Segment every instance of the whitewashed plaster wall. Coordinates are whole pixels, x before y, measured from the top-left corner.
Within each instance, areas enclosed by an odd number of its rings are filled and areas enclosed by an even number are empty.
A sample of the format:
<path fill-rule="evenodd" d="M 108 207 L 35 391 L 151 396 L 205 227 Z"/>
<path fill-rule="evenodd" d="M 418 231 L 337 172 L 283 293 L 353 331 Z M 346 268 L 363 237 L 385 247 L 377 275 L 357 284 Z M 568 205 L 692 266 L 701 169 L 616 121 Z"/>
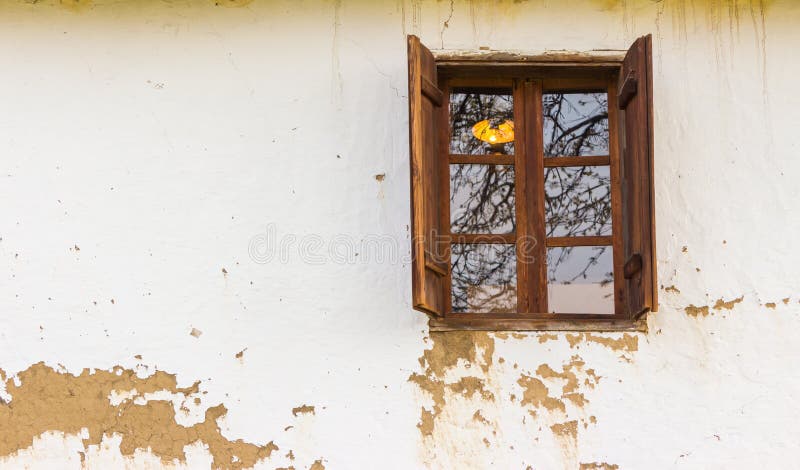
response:
<path fill-rule="evenodd" d="M 481 2 L 151 1 L 0 1 L 0 370 L 0 468 L 153 468 L 172 465 L 200 468 L 253 464 L 258 468 L 534 468 L 538 469 L 793 468 L 800 456 L 798 342 L 800 327 L 798 177 L 800 3 L 792 1 L 529 1 Z M 624 49 L 640 34 L 654 35 L 657 232 L 661 310 L 648 318 L 648 334 L 428 334 L 425 316 L 410 309 L 406 33 L 437 49 L 557 50 Z M 255 262 L 249 248 L 272 228 L 276 237 L 297 236 L 283 261 Z M 113 430 L 97 413 L 115 417 L 168 402 L 175 415 L 152 413 Z M 358 243 L 369 237 L 395 240 L 399 259 L 380 262 Z M 165 382 L 112 381 L 99 373 L 146 376 L 162 371 Z M 269 458 L 222 457 L 225 446 L 244 452 L 241 439 Z M 180 438 L 180 427 L 201 422 L 211 427 Z M 221 403 L 229 410 L 216 420 L 202 414 Z M 172 438 L 178 453 L 159 449 Z"/>

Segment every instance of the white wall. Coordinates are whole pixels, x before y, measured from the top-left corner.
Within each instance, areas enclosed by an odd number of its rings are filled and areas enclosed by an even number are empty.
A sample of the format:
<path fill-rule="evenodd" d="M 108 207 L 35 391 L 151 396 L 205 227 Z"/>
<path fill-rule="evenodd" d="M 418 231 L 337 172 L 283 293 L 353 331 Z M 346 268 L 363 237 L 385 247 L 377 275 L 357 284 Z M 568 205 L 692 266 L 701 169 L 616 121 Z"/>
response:
<path fill-rule="evenodd" d="M 797 94 L 800 5 L 793 1 L 637 1 L 361 2 L 172 1 L 22 2 L 0 1 L 0 260 L 0 366 L 7 379 L 0 411 L 0 465 L 4 468 L 157 467 L 171 461 L 191 467 L 207 468 L 228 440 L 280 447 L 257 467 L 396 468 L 650 468 L 791 468 L 800 454 L 798 353 L 800 257 L 794 247 L 798 230 L 800 99 Z M 410 309 L 408 157 L 405 34 L 416 33 L 433 49 L 561 50 L 624 49 L 640 34 L 654 35 L 657 241 L 661 306 L 645 334 L 427 334 L 426 318 Z M 285 261 L 255 262 L 248 250 L 269 229 L 307 241 L 305 260 L 294 244 Z M 159 428 L 210 424 L 184 458 L 162 450 Z M 154 412 L 107 436 L 101 447 L 81 443 L 100 424 L 96 413 L 132 413 L 132 408 Z M 117 366 L 146 377 L 160 370 L 178 381 L 133 385 L 79 373 L 84 369 L 110 370 Z M 399 260 L 379 262 L 358 244 L 365 236 L 395 240 Z M 210 445 L 214 419 L 204 421 L 204 410 L 222 403 L 230 410 L 219 419 L 221 441 Z M 149 386 L 160 393 L 104 403 L 109 390 L 141 394 Z M 172 400 L 176 416 L 155 412 L 158 400 Z M 321 263 L 307 261 L 315 239 L 321 243 Z M 170 433 L 178 450 L 194 438 Z M 349 259 L 338 263 L 326 250 L 332 245 Z M 730 309 L 714 304 L 744 297 Z M 76 399 L 96 397 L 83 411 Z M 199 391 L 179 391 L 199 380 Z M 126 439 L 149 445 L 119 446 Z"/>

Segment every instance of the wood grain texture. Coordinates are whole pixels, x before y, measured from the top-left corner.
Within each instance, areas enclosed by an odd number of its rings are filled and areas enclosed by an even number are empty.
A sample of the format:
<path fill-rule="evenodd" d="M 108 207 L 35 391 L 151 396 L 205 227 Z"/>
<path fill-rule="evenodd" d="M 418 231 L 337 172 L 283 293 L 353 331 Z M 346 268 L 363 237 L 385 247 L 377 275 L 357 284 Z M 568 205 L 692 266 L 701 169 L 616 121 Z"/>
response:
<path fill-rule="evenodd" d="M 559 167 L 582 166 L 604 166 L 610 164 L 610 156 L 564 156 L 546 157 L 544 160 L 544 167 Z"/>
<path fill-rule="evenodd" d="M 586 246 L 605 246 L 613 244 L 613 236 L 578 236 L 576 237 L 550 237 L 546 239 L 546 247 L 563 247 Z"/>
<path fill-rule="evenodd" d="M 438 317 L 446 311 L 445 284 L 448 262 L 441 247 L 442 219 L 440 212 L 440 168 L 439 163 L 440 121 L 443 93 L 438 89 L 435 60 L 429 50 L 422 45 L 417 37 L 412 35 L 408 39 L 410 167 L 411 171 L 412 295 L 413 308 Z"/>
<path fill-rule="evenodd" d="M 652 63 L 652 38 L 648 35 L 637 39 L 626 54 L 619 76 L 618 95 L 619 107 L 624 110 L 624 132 L 622 160 L 623 176 L 622 193 L 623 211 L 623 250 L 626 263 L 637 255 L 641 256 L 641 268 L 626 280 L 627 309 L 631 318 L 635 318 L 650 310 L 657 311 L 657 291 L 655 245 L 653 154 Z M 638 84 L 633 88 L 632 80 Z"/>
<path fill-rule="evenodd" d="M 646 321 L 642 319 L 636 320 L 608 315 L 601 317 L 594 315 L 571 315 L 523 314 L 514 316 L 481 315 L 475 314 L 456 314 L 445 317 L 429 319 L 429 327 L 431 331 L 473 330 L 492 331 L 647 331 Z"/>

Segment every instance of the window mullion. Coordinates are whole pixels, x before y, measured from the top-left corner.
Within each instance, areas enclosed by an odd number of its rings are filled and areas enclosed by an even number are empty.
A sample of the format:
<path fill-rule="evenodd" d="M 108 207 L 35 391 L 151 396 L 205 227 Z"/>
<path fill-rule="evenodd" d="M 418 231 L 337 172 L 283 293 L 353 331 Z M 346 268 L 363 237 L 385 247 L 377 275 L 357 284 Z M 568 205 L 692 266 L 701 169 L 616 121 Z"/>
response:
<path fill-rule="evenodd" d="M 537 81 L 520 79 L 515 81 L 515 126 L 517 130 L 515 146 L 517 152 L 515 157 L 517 201 L 517 245 L 519 313 L 547 313 L 544 213 L 543 162 L 541 103 L 541 83 Z"/>

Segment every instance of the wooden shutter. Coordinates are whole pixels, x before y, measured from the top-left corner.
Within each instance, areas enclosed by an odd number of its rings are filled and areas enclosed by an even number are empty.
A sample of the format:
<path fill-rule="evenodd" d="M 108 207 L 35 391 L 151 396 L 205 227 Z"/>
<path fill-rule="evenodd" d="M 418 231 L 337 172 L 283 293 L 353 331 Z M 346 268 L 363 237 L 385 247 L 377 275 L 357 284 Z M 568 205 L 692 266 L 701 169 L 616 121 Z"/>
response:
<path fill-rule="evenodd" d="M 622 137 L 623 152 L 622 156 L 623 178 L 622 182 L 624 267 L 626 302 L 629 315 L 634 319 L 649 310 L 657 311 L 657 298 L 656 275 L 653 158 L 652 41 L 651 36 L 647 35 L 636 40 L 627 52 L 621 70 L 618 87 L 618 104 L 623 113 Z"/>
<path fill-rule="evenodd" d="M 446 308 L 445 285 L 449 264 L 443 256 L 440 205 L 439 158 L 439 135 L 441 123 L 441 107 L 444 99 L 442 91 L 438 87 L 435 61 L 431 53 L 416 36 L 408 35 L 410 164 L 411 176 L 412 288 L 413 308 L 437 316 L 442 316 Z"/>

